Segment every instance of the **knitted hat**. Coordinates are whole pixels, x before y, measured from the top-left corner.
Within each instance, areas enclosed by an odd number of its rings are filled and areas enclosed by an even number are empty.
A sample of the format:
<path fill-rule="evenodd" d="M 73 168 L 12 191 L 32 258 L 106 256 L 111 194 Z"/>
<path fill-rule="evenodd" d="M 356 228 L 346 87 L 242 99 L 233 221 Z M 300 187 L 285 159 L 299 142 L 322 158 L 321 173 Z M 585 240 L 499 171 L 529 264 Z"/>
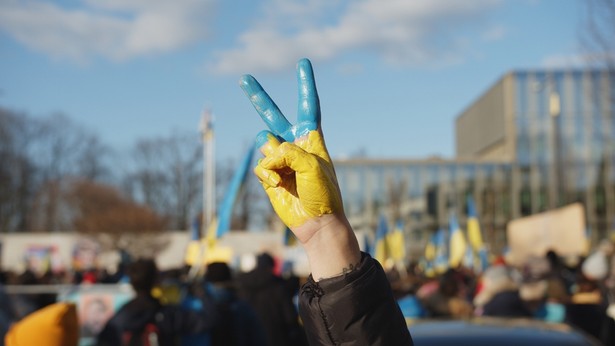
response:
<path fill-rule="evenodd" d="M 5 336 L 5 346 L 24 346 L 36 345 L 59 346 L 77 346 L 79 339 L 79 329 L 75 303 L 58 302 L 40 309 L 28 315 L 18 322 L 14 324 Z"/>

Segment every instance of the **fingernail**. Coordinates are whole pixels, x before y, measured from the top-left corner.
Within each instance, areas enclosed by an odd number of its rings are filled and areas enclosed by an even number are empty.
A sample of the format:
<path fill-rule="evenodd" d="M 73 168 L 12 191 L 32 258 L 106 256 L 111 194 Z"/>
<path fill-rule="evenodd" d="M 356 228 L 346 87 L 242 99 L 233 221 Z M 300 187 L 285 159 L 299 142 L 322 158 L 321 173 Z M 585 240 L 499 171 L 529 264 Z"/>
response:
<path fill-rule="evenodd" d="M 281 180 L 278 174 L 271 172 L 266 172 L 265 174 L 267 179 L 269 180 L 269 184 L 272 186 L 277 187 L 280 183 Z"/>

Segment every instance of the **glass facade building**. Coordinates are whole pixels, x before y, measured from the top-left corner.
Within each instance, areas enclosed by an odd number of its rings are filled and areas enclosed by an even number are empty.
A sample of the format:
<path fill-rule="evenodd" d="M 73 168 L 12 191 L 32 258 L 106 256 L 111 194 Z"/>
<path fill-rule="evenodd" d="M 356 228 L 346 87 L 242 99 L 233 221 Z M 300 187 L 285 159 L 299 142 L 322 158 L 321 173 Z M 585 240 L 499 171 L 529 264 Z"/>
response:
<path fill-rule="evenodd" d="M 414 244 L 423 244 L 427 235 L 439 228 L 447 227 L 449 214 L 453 211 L 464 225 L 466 215 L 465 202 L 468 195 L 473 196 L 487 241 L 497 250 L 505 246 L 505 229 L 510 220 L 555 208 L 574 202 L 581 202 L 585 207 L 587 224 L 595 241 L 615 229 L 615 217 L 615 72 L 603 70 L 573 70 L 539 71 L 514 71 L 506 74 L 458 116 L 455 123 L 456 157 L 452 159 L 394 160 L 352 159 L 335 162 L 346 211 L 355 229 L 374 230 L 378 216 L 384 213 L 390 220 L 401 219 L 405 221 L 407 234 Z"/>

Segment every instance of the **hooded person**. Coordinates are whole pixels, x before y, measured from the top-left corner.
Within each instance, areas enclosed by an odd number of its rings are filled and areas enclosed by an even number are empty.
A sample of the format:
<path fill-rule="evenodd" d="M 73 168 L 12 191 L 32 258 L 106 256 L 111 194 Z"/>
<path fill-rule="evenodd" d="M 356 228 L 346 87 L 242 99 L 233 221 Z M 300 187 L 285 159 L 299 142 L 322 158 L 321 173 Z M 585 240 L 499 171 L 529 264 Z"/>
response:
<path fill-rule="evenodd" d="M 206 272 L 204 278 L 204 289 L 205 293 L 212 302 L 216 309 L 220 319 L 218 324 L 210 331 L 210 342 L 211 346 L 267 346 L 265 331 L 262 324 L 252 307 L 245 301 L 237 296 L 235 282 L 233 278 L 232 271 L 228 264 L 223 262 L 214 262 L 207 265 Z"/>
<path fill-rule="evenodd" d="M 51 304 L 28 315 L 13 325 L 5 336 L 5 346 L 30 346 L 35 345 L 58 346 L 74 346 L 78 345 L 79 339 L 79 324 L 75 304 L 62 302 Z"/>
<path fill-rule="evenodd" d="M 307 345 L 307 339 L 304 331 L 299 322 L 298 314 L 284 279 L 274 274 L 275 260 L 269 253 L 262 253 L 256 257 L 256 267 L 251 271 L 242 275 L 238 278 L 239 282 L 239 296 L 250 304 L 264 327 L 266 333 L 269 346 L 298 345 Z"/>

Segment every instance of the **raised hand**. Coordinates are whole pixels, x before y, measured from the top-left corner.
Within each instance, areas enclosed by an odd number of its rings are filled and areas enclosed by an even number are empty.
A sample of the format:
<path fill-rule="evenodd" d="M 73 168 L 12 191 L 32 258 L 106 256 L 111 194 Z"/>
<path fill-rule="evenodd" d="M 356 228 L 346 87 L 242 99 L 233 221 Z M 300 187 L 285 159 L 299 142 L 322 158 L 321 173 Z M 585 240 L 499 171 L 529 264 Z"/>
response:
<path fill-rule="evenodd" d="M 253 170 L 261 182 L 276 212 L 285 224 L 294 231 L 300 242 L 304 243 L 310 238 L 313 232 L 302 232 L 300 227 L 308 221 L 326 214 L 343 213 L 343 205 L 333 166 L 325 144 L 320 125 L 320 107 L 311 64 L 306 58 L 297 63 L 297 74 L 299 94 L 298 116 L 296 124 L 291 124 L 281 112 L 275 103 L 252 76 L 246 75 L 241 78 L 240 85 L 270 130 L 260 132 L 257 136 L 257 145 L 265 156 Z"/>
<path fill-rule="evenodd" d="M 353 268 L 360 262 L 361 256 L 357 240 L 344 213 L 342 200 L 333 165 L 325 145 L 320 123 L 320 107 L 311 64 L 306 58 L 297 63 L 297 74 L 299 90 L 299 102 L 297 123 L 293 125 L 284 116 L 269 96 L 252 76 L 246 75 L 241 78 L 240 85 L 270 130 L 260 132 L 257 136 L 257 145 L 265 156 L 257 165 L 254 170 L 279 217 L 294 233 L 306 251 L 314 280 L 340 275 Z"/>

